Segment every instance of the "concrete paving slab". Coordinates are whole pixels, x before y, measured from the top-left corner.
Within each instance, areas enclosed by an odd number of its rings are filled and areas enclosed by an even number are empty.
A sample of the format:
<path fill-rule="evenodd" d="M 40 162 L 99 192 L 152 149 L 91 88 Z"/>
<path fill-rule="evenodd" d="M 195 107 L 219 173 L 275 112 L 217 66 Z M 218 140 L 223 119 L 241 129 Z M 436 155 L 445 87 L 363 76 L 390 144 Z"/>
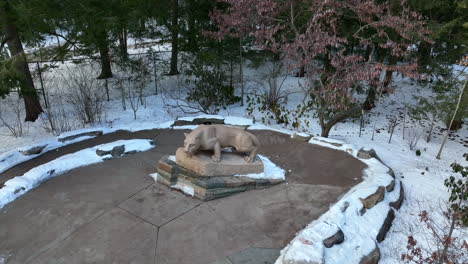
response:
<path fill-rule="evenodd" d="M 41 199 L 58 199 L 80 201 L 88 201 L 111 204 L 117 204 L 126 200 L 131 196 L 155 181 L 148 175 L 154 173 L 155 169 L 139 159 L 131 155 L 121 158 L 107 161 L 97 164 L 72 170 L 64 174 L 49 180 L 41 185 L 34 194 Z"/>
<path fill-rule="evenodd" d="M 184 133 L 188 133 L 192 131 L 190 130 L 168 129 L 164 129 L 162 130 L 158 130 L 157 133 L 154 138 L 154 143 L 155 141 L 156 145 L 161 147 L 160 150 L 164 152 L 164 151 L 173 150 L 173 152 L 175 156 L 175 151 L 178 147 L 182 147 L 185 138 Z M 171 149 L 166 149 L 164 148 L 168 147 Z"/>
<path fill-rule="evenodd" d="M 96 218 L 101 214 L 110 209 L 110 206 L 101 204 L 76 201 L 59 202 L 43 201 L 32 195 L 25 195 L 0 210 L 0 255 L 6 258 L 6 264 L 26 263 L 53 245 L 58 243 L 80 227 Z"/>
<path fill-rule="evenodd" d="M 317 218 L 329 209 L 329 207 L 339 200 L 339 197 L 347 192 L 347 188 L 336 186 L 319 185 L 299 184 L 291 184 L 286 185 L 287 194 L 290 205 L 294 214 L 294 219 L 295 225 L 298 230 L 301 230 L 312 221 L 310 220 Z"/>
<path fill-rule="evenodd" d="M 157 147 L 147 151 L 133 154 L 134 157 L 139 159 L 144 162 L 150 166 L 154 168 L 154 172 L 156 172 L 156 170 L 159 159 L 161 159 L 165 154 L 156 149 Z"/>
<path fill-rule="evenodd" d="M 233 229 L 228 222 L 218 215 L 205 203 L 174 220 L 160 228 L 158 240 L 156 259 L 156 264 L 204 264 L 212 262 L 239 251 L 244 248 L 249 246 L 249 238 L 239 234 L 239 230 Z"/>
<path fill-rule="evenodd" d="M 228 257 L 232 264 L 273 264 L 280 255 L 280 249 L 258 248 L 248 248 L 243 250 Z"/>
<path fill-rule="evenodd" d="M 178 191 L 166 187 L 158 183 L 155 183 L 132 197 L 128 200 L 120 204 L 119 207 L 126 209 L 125 210 L 146 220 L 157 226 L 161 226 L 183 214 L 202 203 L 202 201 L 185 195 Z"/>
<path fill-rule="evenodd" d="M 223 259 L 210 263 L 211 264 L 234 264 L 227 258 L 223 258 Z"/>
<path fill-rule="evenodd" d="M 328 209 L 330 205 L 336 202 L 338 196 L 344 193 L 347 189 L 341 187 L 319 186 L 296 184 L 281 184 L 268 189 L 251 191 L 222 199 L 206 202 L 217 214 L 225 218 L 229 225 L 241 234 L 250 238 L 252 246 L 264 248 L 282 248 L 293 238 L 296 233 L 310 223 L 311 219 L 317 218 Z"/>
<path fill-rule="evenodd" d="M 183 146 L 184 137 L 184 133 L 189 133 L 191 130 L 179 130 L 166 129 L 162 130 L 154 130 L 154 136 L 153 140 L 156 146 L 156 147 L 148 151 L 134 154 L 135 156 L 143 160 L 152 166 L 156 167 L 159 160 L 165 155 L 175 155 L 177 148 Z"/>
<path fill-rule="evenodd" d="M 36 264 L 73 264 L 104 263 L 154 264 L 154 258 L 157 235 L 157 227 L 154 226 L 120 209 L 114 208 L 86 226 L 82 227 L 79 231 L 74 233 L 64 240 L 58 245 L 50 249 L 31 263 Z"/>
<path fill-rule="evenodd" d="M 224 198 L 207 202 L 207 203 L 219 217 L 223 218 L 229 226 L 237 231 L 239 235 L 252 244 L 256 242 L 255 247 L 275 248 L 284 246 L 294 235 L 298 231 L 295 224 L 294 217 L 295 212 L 288 200 L 285 184 L 280 184 L 267 189 L 257 190 L 253 190 Z"/>

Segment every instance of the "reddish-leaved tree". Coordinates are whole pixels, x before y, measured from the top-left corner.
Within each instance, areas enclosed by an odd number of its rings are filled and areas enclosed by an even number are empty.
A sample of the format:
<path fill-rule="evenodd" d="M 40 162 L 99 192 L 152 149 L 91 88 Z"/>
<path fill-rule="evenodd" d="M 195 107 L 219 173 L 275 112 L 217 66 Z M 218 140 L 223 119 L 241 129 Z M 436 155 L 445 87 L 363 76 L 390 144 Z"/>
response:
<path fill-rule="evenodd" d="M 393 0 L 391 6 L 384 2 L 371 0 L 219 0 L 227 5 L 224 9 L 214 11 L 211 15 L 212 20 L 220 29 L 212 35 L 220 38 L 229 35 L 239 35 L 252 38 L 259 47 L 288 56 L 288 60 L 293 61 L 290 65 L 297 70 L 306 67 L 310 94 L 322 129 L 321 135 L 327 137 L 331 128 L 337 123 L 360 112 L 362 108 L 354 97 L 357 86 L 364 88 L 380 85 L 380 77 L 383 71 L 398 72 L 407 77 L 418 77 L 416 62 L 412 60 L 413 45 L 420 39 L 428 40 L 428 31 L 421 16 L 405 7 L 405 0 L 396 6 Z M 386 54 L 399 62 L 390 66 L 382 60 L 376 60 L 375 51 Z"/>

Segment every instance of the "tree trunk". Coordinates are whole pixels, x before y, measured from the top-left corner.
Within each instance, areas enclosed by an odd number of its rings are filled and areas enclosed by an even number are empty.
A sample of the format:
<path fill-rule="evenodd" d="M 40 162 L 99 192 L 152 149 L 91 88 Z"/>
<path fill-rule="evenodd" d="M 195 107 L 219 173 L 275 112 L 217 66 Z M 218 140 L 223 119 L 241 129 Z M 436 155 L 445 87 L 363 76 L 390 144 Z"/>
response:
<path fill-rule="evenodd" d="M 405 137 L 405 132 L 406 124 L 406 120 L 407 110 L 405 105 L 405 110 L 403 118 L 403 122 L 402 126 L 403 124 L 402 131 L 402 138 L 404 141 Z"/>
<path fill-rule="evenodd" d="M 299 73 L 298 71 L 297 77 L 301 77 L 301 78 L 305 76 L 305 67 L 303 64 L 300 68 Z"/>
<path fill-rule="evenodd" d="M 383 91 L 389 92 L 388 91 L 388 89 L 387 89 L 390 84 L 392 80 L 393 72 L 392 70 L 386 70 L 384 79 L 383 84 Z M 388 59 L 388 62 L 391 67 L 397 63 L 397 59 L 393 56 L 390 55 Z"/>
<path fill-rule="evenodd" d="M 433 117 L 431 121 L 431 123 L 430 127 L 426 141 L 427 141 L 428 144 L 432 138 L 433 129 L 435 121 L 435 117 Z"/>
<path fill-rule="evenodd" d="M 380 82 L 379 77 L 377 77 L 371 81 L 369 85 L 369 88 L 367 96 L 365 101 L 362 106 L 364 110 L 368 111 L 374 108 L 376 99 L 379 82 Z M 368 61 L 371 62 L 375 57 L 375 61 L 380 62 L 384 61 L 385 53 L 382 49 L 371 47 L 369 46 L 366 51 L 366 56 L 368 57 Z"/>
<path fill-rule="evenodd" d="M 321 136 L 324 137 L 328 137 L 330 132 L 331 128 L 337 124 L 337 123 L 342 121 L 357 114 L 362 110 L 361 106 L 355 106 L 347 110 L 337 113 L 331 118 L 327 121 L 325 121 L 325 114 L 323 110 L 319 114 L 319 121 L 321 128 Z"/>
<path fill-rule="evenodd" d="M 465 82 L 463 88 L 461 89 L 457 104 L 454 112 L 448 127 L 447 130 L 446 134 L 444 138 L 439 151 L 436 157 L 438 159 L 442 158 L 441 157 L 441 154 L 444 147 L 447 139 L 449 135 L 450 131 L 450 127 L 451 127 L 454 120 L 457 114 L 462 98 L 464 91 L 467 85 L 468 80 L 465 80 Z"/>
<path fill-rule="evenodd" d="M 123 26 L 121 30 L 120 28 L 118 35 L 119 35 L 119 44 L 120 54 L 122 59 L 126 60 L 128 59 L 127 42 L 127 29 L 124 27 Z"/>
<path fill-rule="evenodd" d="M 389 70 L 387 70 L 385 74 L 384 80 L 383 83 L 384 90 L 386 91 L 387 86 L 388 87 L 392 80 L 393 71 Z"/>
<path fill-rule="evenodd" d="M 325 126 L 321 128 L 321 136 L 324 137 L 328 138 L 330 130 L 331 130 L 332 126 Z"/>
<path fill-rule="evenodd" d="M 431 44 L 427 42 L 423 41 L 418 48 L 417 59 L 418 57 L 418 71 L 421 72 L 425 72 L 427 71 L 426 67 L 431 63 Z"/>
<path fill-rule="evenodd" d="M 369 88 L 367 96 L 365 101 L 362 106 L 364 110 L 368 111 L 375 107 L 376 92 L 377 86 L 378 85 L 371 84 Z"/>
<path fill-rule="evenodd" d="M 0 1 L 0 25 L 3 29 L 3 33 L 5 37 L 12 59 L 14 59 L 15 68 L 21 81 L 20 87 L 25 107 L 26 114 L 25 121 L 30 121 L 34 122 L 43 111 L 41 107 L 40 103 L 28 65 L 26 56 L 25 56 L 23 48 L 14 20 L 9 12 L 8 1 Z"/>
<path fill-rule="evenodd" d="M 178 70 L 178 38 L 179 30 L 178 26 L 179 12 L 179 7 L 178 0 L 173 0 L 173 7 L 172 28 L 172 48 L 171 55 L 170 70 L 169 75 L 176 75 L 179 73 Z"/>
<path fill-rule="evenodd" d="M 198 7 L 199 3 L 195 0 L 190 0 L 192 1 L 188 1 L 188 6 L 189 10 L 187 10 L 187 16 L 188 14 L 187 23 L 188 28 L 187 35 L 187 45 L 189 50 L 193 52 L 198 52 L 199 48 L 197 44 L 197 32 L 198 32 L 194 13 L 195 11 Z"/>
<path fill-rule="evenodd" d="M 101 72 L 99 76 L 96 78 L 101 79 L 105 79 L 110 78 L 113 76 L 111 68 L 110 56 L 109 55 L 109 50 L 106 31 L 105 33 L 104 31 L 103 34 L 99 40 L 98 46 L 100 55 L 101 67 Z"/>
<path fill-rule="evenodd" d="M 242 38 L 239 38 L 239 75 L 241 87 L 241 101 L 240 105 L 243 106 L 244 106 L 244 88 L 243 71 L 243 63 L 242 46 Z"/>

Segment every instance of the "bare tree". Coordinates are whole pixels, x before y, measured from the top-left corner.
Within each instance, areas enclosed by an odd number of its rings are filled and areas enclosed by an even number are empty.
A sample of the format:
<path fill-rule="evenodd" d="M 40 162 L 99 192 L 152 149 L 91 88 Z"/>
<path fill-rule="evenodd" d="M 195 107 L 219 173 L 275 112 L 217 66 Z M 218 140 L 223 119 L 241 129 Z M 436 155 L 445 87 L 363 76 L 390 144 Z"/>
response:
<path fill-rule="evenodd" d="M 137 112 L 139 108 L 140 104 L 140 95 L 141 95 L 140 91 L 132 84 L 135 83 L 130 80 L 129 80 L 125 83 L 128 85 L 124 86 L 127 88 L 126 97 L 126 99 L 129 101 L 130 107 L 131 108 L 133 112 L 134 120 L 138 119 L 137 118 Z"/>
<path fill-rule="evenodd" d="M 390 137 L 388 143 L 391 143 L 392 137 L 395 129 L 398 124 L 398 117 L 396 116 L 391 116 L 388 120 L 388 132 L 390 133 Z"/>
<path fill-rule="evenodd" d="M 80 67 L 67 68 L 62 76 L 62 81 L 67 89 L 67 100 L 72 106 L 75 114 L 83 125 L 93 124 L 101 122 L 104 109 L 105 91 L 103 87 L 103 81 L 94 78 L 96 72 L 94 68 L 90 67 L 78 66 Z"/>
<path fill-rule="evenodd" d="M 420 129 L 413 127 L 412 127 L 408 129 L 408 130 L 406 138 L 406 141 L 410 149 L 411 150 L 412 150 L 417 146 L 418 142 L 421 137 L 422 133 Z"/>
<path fill-rule="evenodd" d="M 121 103 L 123 111 L 126 111 L 126 90 L 124 84 L 124 79 L 122 78 L 117 78 L 117 85 L 120 92 L 121 98 Z"/>
<path fill-rule="evenodd" d="M 47 109 L 46 107 L 44 113 L 40 116 L 40 120 L 45 131 L 54 135 L 59 135 L 64 132 L 72 130 L 76 127 L 75 120 L 71 116 L 69 111 L 67 108 L 67 94 L 61 89 L 59 89 L 54 93 L 53 100 L 51 100 L 51 96 L 47 96 L 48 98 L 47 100 L 51 103 Z M 51 82 L 49 82 L 49 87 L 53 86 L 56 87 L 58 82 L 56 78 Z"/>
<path fill-rule="evenodd" d="M 144 77 L 135 76 L 128 78 L 119 80 L 120 85 L 125 97 L 121 100 L 128 101 L 131 108 L 133 112 L 134 120 L 138 119 L 137 118 L 137 112 L 140 106 L 145 106 L 145 102 L 143 94 L 143 88 L 146 82 Z"/>
<path fill-rule="evenodd" d="M 468 176 L 468 168 L 453 162 L 452 167 L 454 173 L 459 173 L 460 175 L 451 176 L 444 181 L 444 185 L 448 188 L 449 199 L 440 203 L 438 208 L 428 208 L 425 210 L 421 210 L 421 205 L 417 199 L 415 203 L 419 205 L 419 222 L 415 221 L 408 223 L 410 232 L 406 248 L 406 252 L 401 255 L 401 260 L 406 263 L 425 264 L 458 264 L 467 263 L 468 259 L 467 251 L 468 245 L 466 240 L 467 234 L 466 226 L 468 226 L 467 202 L 468 182 L 466 179 Z"/>
<path fill-rule="evenodd" d="M 22 117 L 25 111 L 21 103 L 21 97 L 15 94 L 11 94 L 11 95 L 0 101 L 0 124 L 7 128 L 11 136 L 16 137 L 21 137 L 25 134 Z"/>
<path fill-rule="evenodd" d="M 284 83 L 288 77 L 287 73 L 282 75 L 283 71 L 283 63 L 281 59 L 273 59 L 270 66 L 268 67 L 268 71 L 263 77 L 263 81 L 267 83 L 267 89 L 263 95 L 265 97 L 266 101 L 268 107 L 273 107 L 281 103 L 285 103 L 288 97 L 289 93 L 284 90 Z"/>

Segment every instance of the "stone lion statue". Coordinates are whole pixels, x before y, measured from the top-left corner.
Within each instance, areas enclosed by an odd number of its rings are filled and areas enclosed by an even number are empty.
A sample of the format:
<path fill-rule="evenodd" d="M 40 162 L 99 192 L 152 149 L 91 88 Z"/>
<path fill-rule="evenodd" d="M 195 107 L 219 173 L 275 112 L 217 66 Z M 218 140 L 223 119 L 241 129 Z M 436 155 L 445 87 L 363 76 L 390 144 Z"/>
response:
<path fill-rule="evenodd" d="M 260 144 L 256 136 L 242 129 L 220 125 L 201 125 L 189 134 L 185 133 L 184 148 L 184 152 L 190 156 L 201 150 L 213 150 L 214 152 L 211 158 L 215 162 L 219 162 L 221 159 L 221 149 L 229 147 L 233 148 L 237 152 L 250 154 L 244 159 L 250 163 L 254 161 Z"/>

